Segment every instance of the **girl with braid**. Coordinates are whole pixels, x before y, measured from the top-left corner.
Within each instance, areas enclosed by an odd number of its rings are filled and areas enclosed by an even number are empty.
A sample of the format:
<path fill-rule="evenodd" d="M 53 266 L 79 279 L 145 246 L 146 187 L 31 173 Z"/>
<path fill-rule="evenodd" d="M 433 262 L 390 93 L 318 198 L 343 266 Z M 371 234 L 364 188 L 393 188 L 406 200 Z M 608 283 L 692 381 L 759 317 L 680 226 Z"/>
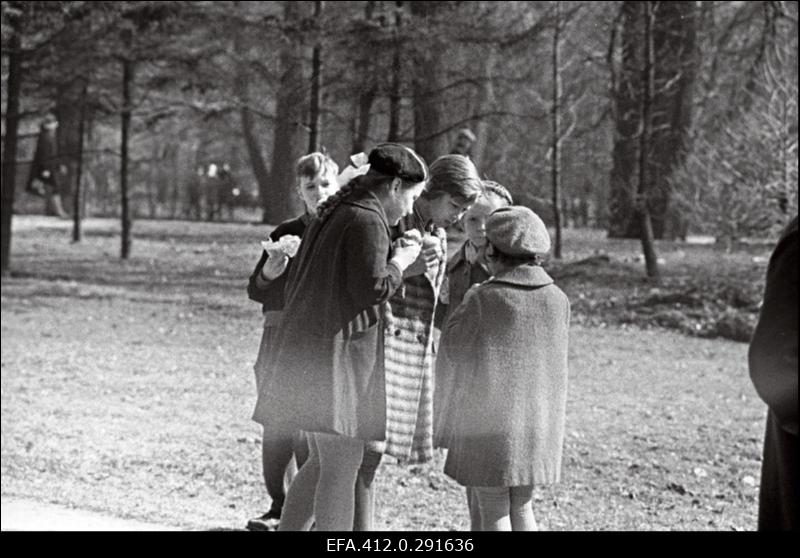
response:
<path fill-rule="evenodd" d="M 387 410 L 384 365 L 384 325 L 382 308 L 402 284 L 404 271 L 416 260 L 422 250 L 419 234 L 407 233 L 392 243 L 391 227 L 412 212 L 415 199 L 421 194 L 429 175 L 426 164 L 413 150 L 398 144 L 381 144 L 369 153 L 367 174 L 356 177 L 318 207 L 318 216 L 308 227 L 287 278 L 286 303 L 275 336 L 268 361 L 269 379 L 262 384 L 254 418 L 287 432 L 308 431 L 310 455 L 289 488 L 279 530 L 308 528 L 294 520 L 314 518 L 317 530 L 351 530 L 353 526 L 354 490 L 366 443 L 385 439 Z"/>

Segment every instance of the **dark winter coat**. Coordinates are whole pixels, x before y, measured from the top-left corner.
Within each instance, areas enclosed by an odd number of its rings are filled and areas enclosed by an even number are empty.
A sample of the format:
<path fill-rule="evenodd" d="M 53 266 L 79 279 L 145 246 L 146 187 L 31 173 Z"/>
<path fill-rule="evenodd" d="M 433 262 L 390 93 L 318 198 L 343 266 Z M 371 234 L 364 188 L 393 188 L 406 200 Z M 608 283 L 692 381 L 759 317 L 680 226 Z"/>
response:
<path fill-rule="evenodd" d="M 288 276 L 285 308 L 274 337 L 273 351 L 268 361 L 269 379 L 261 387 L 254 417 L 260 423 L 291 432 L 300 430 L 336 433 L 365 440 L 383 440 L 385 435 L 386 411 L 384 378 L 382 306 L 403 282 L 398 266 L 388 263 L 391 248 L 390 229 L 382 205 L 374 194 L 366 192 L 354 198 L 345 200 L 324 220 L 316 219 L 309 225 Z"/>
<path fill-rule="evenodd" d="M 767 430 L 765 438 L 759 509 L 759 530 L 798 530 L 798 512 L 797 503 L 800 498 L 797 479 L 798 413 L 798 221 L 796 216 L 783 233 L 770 259 L 763 302 L 758 322 L 749 349 L 749 364 L 750 376 L 758 393 L 768 406 Z"/>
<path fill-rule="evenodd" d="M 249 279 L 247 290 L 248 295 L 251 300 L 261 303 L 264 320 L 264 328 L 254 369 L 257 389 L 259 389 L 266 373 L 266 364 L 267 358 L 271 351 L 271 341 L 274 334 L 274 330 L 281 316 L 284 305 L 284 292 L 286 285 L 286 278 L 289 273 L 293 259 L 289 259 L 289 264 L 283 274 L 266 284 L 259 284 L 258 278 L 269 256 L 267 252 L 263 249 L 261 257 Z M 302 216 L 284 222 L 277 226 L 269 236 L 272 241 L 276 241 L 286 235 L 294 235 L 302 238 L 306 228 L 312 218 L 305 212 Z"/>
<path fill-rule="evenodd" d="M 251 300 L 261 303 L 263 311 L 281 311 L 284 307 L 284 293 L 286 286 L 286 281 L 291 265 L 291 259 L 285 272 L 262 288 L 257 284 L 257 279 L 268 258 L 268 253 L 263 249 L 261 257 L 249 279 L 247 290 L 248 296 Z M 305 213 L 298 217 L 284 222 L 279 225 L 270 233 L 269 237 L 273 242 L 287 235 L 302 237 L 312 217 Z"/>
<path fill-rule="evenodd" d="M 466 293 L 473 285 L 482 283 L 492 275 L 479 263 L 471 264 L 468 260 L 466 254 L 467 241 L 465 242 L 447 263 L 446 288 L 442 288 L 447 294 L 442 296 L 441 308 L 437 308 L 436 326 L 442 328 L 449 313 L 455 310 L 463 300 Z"/>
<path fill-rule="evenodd" d="M 557 482 L 560 478 L 567 386 L 567 352 L 570 309 L 568 299 L 540 266 L 522 265 L 491 278 L 468 292 L 462 304 L 451 314 L 443 333 L 438 361 L 435 412 L 445 415 L 439 423 L 444 431 L 440 433 L 449 449 L 445 467 L 446 474 L 465 486 L 515 486 Z M 454 386 L 452 396 L 440 393 L 440 385 Z M 443 376 L 452 380 L 439 383 L 438 378 Z"/>

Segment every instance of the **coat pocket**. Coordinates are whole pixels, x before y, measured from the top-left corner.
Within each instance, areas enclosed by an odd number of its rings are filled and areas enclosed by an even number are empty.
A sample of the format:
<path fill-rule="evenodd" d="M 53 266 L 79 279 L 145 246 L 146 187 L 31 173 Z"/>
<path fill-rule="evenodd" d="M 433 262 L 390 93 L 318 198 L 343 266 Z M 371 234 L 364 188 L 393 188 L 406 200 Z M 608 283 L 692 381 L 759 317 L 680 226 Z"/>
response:
<path fill-rule="evenodd" d="M 364 329 L 355 329 L 346 334 L 342 332 L 334 338 L 334 374 L 335 382 L 343 386 L 348 386 L 354 395 L 362 396 L 372 392 L 376 381 L 383 372 L 383 325 L 381 320 L 377 320 Z"/>

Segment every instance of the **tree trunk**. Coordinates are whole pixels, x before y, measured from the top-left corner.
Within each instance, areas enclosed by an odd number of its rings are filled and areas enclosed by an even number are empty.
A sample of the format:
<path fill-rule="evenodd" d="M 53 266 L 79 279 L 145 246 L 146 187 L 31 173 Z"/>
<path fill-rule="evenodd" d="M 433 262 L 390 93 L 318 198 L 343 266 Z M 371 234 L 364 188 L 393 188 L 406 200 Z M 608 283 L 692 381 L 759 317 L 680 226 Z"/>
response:
<path fill-rule="evenodd" d="M 396 43 L 392 57 L 392 71 L 391 88 L 389 102 L 389 128 L 387 136 L 387 141 L 392 142 L 398 142 L 400 133 L 400 125 L 401 91 L 402 78 L 401 77 L 402 70 L 401 47 Z"/>
<path fill-rule="evenodd" d="M 446 152 L 446 136 L 442 133 L 443 101 L 440 80 L 443 73 L 442 62 L 443 50 L 434 37 L 431 41 L 427 41 L 423 44 L 418 44 L 415 59 L 415 71 L 413 79 L 413 100 L 414 138 L 416 151 L 429 163 Z M 412 15 L 416 17 L 420 28 L 424 29 L 429 19 L 433 19 L 448 6 L 448 2 L 438 1 L 412 2 L 410 8 Z"/>
<path fill-rule="evenodd" d="M 642 2 L 642 7 L 644 23 L 644 59 L 642 69 L 641 132 L 640 130 L 639 177 L 637 207 L 639 214 L 641 230 L 641 241 L 648 277 L 656 283 L 660 279 L 650 214 L 648 194 L 651 187 L 649 173 L 649 159 L 652 155 L 650 141 L 652 133 L 652 105 L 654 85 L 654 74 L 653 29 L 654 11 L 661 2 Z"/>
<path fill-rule="evenodd" d="M 311 93 L 309 111 L 309 136 L 308 153 L 319 151 L 320 147 L 320 116 L 322 108 L 322 75 L 323 71 L 322 52 L 322 48 L 318 41 L 313 47 L 312 58 Z M 314 16 L 315 26 L 318 26 L 321 18 L 324 6 L 324 2 L 320 0 L 316 0 L 314 4 Z"/>
<path fill-rule="evenodd" d="M 80 135 L 83 101 L 87 88 L 87 80 L 81 77 L 77 77 L 60 87 L 56 98 L 55 115 L 59 124 L 56 132 L 58 160 L 58 180 L 59 188 L 58 193 L 64 208 L 75 207 L 72 189 L 75 184 L 78 162 L 82 155 L 79 151 L 82 140 Z"/>
<path fill-rule="evenodd" d="M 650 138 L 651 156 L 647 158 L 650 187 L 648 201 L 655 238 L 685 236 L 686 222 L 670 208 L 670 174 L 685 158 L 692 115 L 692 96 L 698 61 L 696 49 L 696 4 L 690 1 L 656 3 L 658 10 L 652 21 L 653 90 L 651 98 L 652 134 Z M 635 137 L 642 125 L 640 109 L 643 83 L 636 76 L 640 73 L 643 37 L 637 15 L 642 2 L 626 1 L 622 4 L 623 26 L 621 35 L 622 63 L 614 94 L 616 129 L 614 144 L 608 231 L 610 237 L 639 238 L 642 234 L 636 195 L 632 186 L 636 170 L 638 143 Z"/>
<path fill-rule="evenodd" d="M 242 34 L 237 34 L 234 38 L 234 50 L 237 56 L 237 64 L 235 82 L 235 92 L 241 104 L 241 108 L 239 112 L 241 128 L 252 171 L 258 187 L 258 195 L 264 212 L 266 212 L 270 195 L 270 172 L 262 153 L 262 149 L 253 114 L 249 107 L 250 102 L 249 85 L 249 77 L 244 60 L 245 52 L 244 38 Z M 238 9 L 240 3 L 236 1 L 235 5 Z"/>
<path fill-rule="evenodd" d="M 685 238 L 688 226 L 687 221 L 680 212 L 671 206 L 671 195 L 672 187 L 669 182 L 673 170 L 683 164 L 689 149 L 689 135 L 693 114 L 694 85 L 699 61 L 696 44 L 697 3 L 693 1 L 659 2 L 657 20 L 662 23 L 653 29 L 654 55 L 658 61 L 653 102 L 655 109 L 653 127 L 656 131 L 651 139 L 655 170 L 650 204 L 655 238 Z"/>
<path fill-rule="evenodd" d="M 76 162 L 73 193 L 73 231 L 72 238 L 73 242 L 80 242 L 82 239 L 83 202 L 85 195 L 81 186 L 83 166 L 84 134 L 86 115 L 86 97 L 88 85 L 84 84 L 80 105 L 80 117 L 78 129 L 77 160 Z"/>
<path fill-rule="evenodd" d="M 402 46 L 401 37 L 403 20 L 402 16 L 403 12 L 403 1 L 397 1 L 395 11 L 394 39 L 392 47 L 392 70 L 389 100 L 389 130 L 387 136 L 387 141 L 392 142 L 398 142 L 400 133 L 400 113 L 402 97 L 401 95 L 402 81 Z"/>
<path fill-rule="evenodd" d="M 371 85 L 365 88 L 360 91 L 357 106 L 356 128 L 352 148 L 352 153 L 357 153 L 365 151 L 369 134 L 372 107 L 377 95 L 377 87 L 374 81 Z M 371 74 L 367 79 L 375 79 Z"/>
<path fill-rule="evenodd" d="M 121 259 L 128 259 L 131 251 L 131 231 L 132 225 L 130 216 L 128 179 L 129 153 L 129 134 L 132 112 L 131 86 L 134 72 L 133 62 L 126 57 L 123 61 L 123 76 L 122 80 L 123 106 L 121 114 L 121 156 L 120 179 L 121 207 Z"/>
<path fill-rule="evenodd" d="M 562 87 L 560 71 L 560 47 L 561 3 L 557 1 L 555 6 L 556 14 L 553 34 L 552 55 L 552 87 L 551 120 L 552 125 L 551 166 L 552 201 L 555 232 L 554 255 L 556 259 L 562 258 L 562 220 L 560 183 L 561 179 L 561 171 L 560 136 L 561 132 L 560 111 L 560 103 L 562 95 Z"/>
<path fill-rule="evenodd" d="M 292 35 L 280 55 L 281 75 L 275 111 L 276 117 L 272 155 L 269 195 L 262 198 L 264 223 L 279 223 L 303 212 L 303 206 L 294 186 L 294 168 L 296 160 L 302 155 L 302 149 L 300 124 L 303 120 L 302 116 L 303 102 L 298 93 L 302 88 L 304 82 L 302 65 L 298 53 L 302 47 L 300 41 Z M 300 17 L 300 3 L 287 1 L 284 4 L 284 17 L 287 23 L 296 25 Z"/>
<path fill-rule="evenodd" d="M 21 62 L 21 40 L 19 28 L 22 22 L 15 22 L 12 27 L 12 34 L 7 52 L 8 62 L 7 102 L 5 128 L 6 134 L 3 151 L 2 168 L 2 192 L 0 196 L 2 203 L 0 207 L 0 244 L 2 252 L 0 259 L 2 276 L 8 276 L 10 265 L 11 228 L 15 195 L 16 177 L 16 164 L 18 145 L 19 113 L 21 88 L 23 76 Z"/>
<path fill-rule="evenodd" d="M 493 46 L 487 45 L 482 61 L 483 66 L 480 74 L 486 78 L 481 85 L 477 105 L 475 112 L 479 114 L 493 110 L 496 105 L 496 100 L 493 75 L 495 66 L 497 61 L 497 52 Z M 476 142 L 472 149 L 472 158 L 476 168 L 482 169 L 484 157 L 489 140 L 488 135 L 491 128 L 489 119 L 483 117 L 475 125 Z"/>

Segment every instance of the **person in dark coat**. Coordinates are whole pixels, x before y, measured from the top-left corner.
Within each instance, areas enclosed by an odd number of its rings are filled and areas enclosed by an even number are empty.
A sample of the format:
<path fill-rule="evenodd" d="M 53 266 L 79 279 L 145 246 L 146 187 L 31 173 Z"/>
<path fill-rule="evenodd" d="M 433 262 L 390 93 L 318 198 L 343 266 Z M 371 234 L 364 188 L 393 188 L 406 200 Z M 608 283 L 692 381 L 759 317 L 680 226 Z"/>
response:
<path fill-rule="evenodd" d="M 57 132 L 59 124 L 56 118 L 49 114 L 41 125 L 33 160 L 30 168 L 26 192 L 46 198 L 46 214 L 66 218 L 68 216 L 62 205 L 62 193 L 61 176 L 64 171 L 59 163 Z"/>
<path fill-rule="evenodd" d="M 490 214 L 497 209 L 513 205 L 513 198 L 506 188 L 496 182 L 483 180 L 483 193 L 462 217 L 462 224 L 467 237 L 460 248 L 447 263 L 447 273 L 436 310 L 435 325 L 441 329 L 446 320 L 448 313 L 459 306 L 470 288 L 489 279 L 491 275 L 485 260 L 484 252 L 486 245 L 486 222 Z M 477 499 L 471 487 L 467 487 L 466 494 L 470 513 L 471 531 L 481 531 L 480 514 Z M 439 386 L 438 393 L 443 397 L 452 392 L 452 386 L 445 385 L 447 377 L 437 377 L 436 381 Z"/>
<path fill-rule="evenodd" d="M 409 148 L 398 144 L 381 144 L 369 152 L 367 173 L 355 178 L 318 208 L 318 217 L 309 225 L 287 278 L 286 304 L 273 340 L 273 349 L 268 361 L 269 380 L 262 383 L 254 416 L 262 424 L 271 424 L 290 432 L 301 430 L 310 432 L 311 455 L 290 487 L 285 507 L 306 505 L 313 498 L 313 515 L 318 530 L 352 530 L 355 483 L 366 442 L 386 439 L 386 399 L 383 354 L 382 307 L 401 285 L 403 271 L 417 259 L 422 246 L 418 235 L 409 234 L 392 243 L 389 229 L 412 211 L 414 201 L 421 194 L 429 173 L 423 160 Z M 313 475 L 304 473 L 315 454 L 319 469 L 317 487 L 302 480 Z M 282 521 L 280 529 L 288 528 Z"/>
<path fill-rule="evenodd" d="M 555 483 L 560 480 L 567 388 L 567 354 L 570 307 L 568 299 L 539 264 L 539 258 L 550 249 L 550 240 L 545 225 L 529 208 L 513 206 L 496 210 L 487 221 L 486 231 L 487 241 L 486 258 L 493 276 L 470 290 L 446 323 L 437 364 L 437 377 L 453 377 L 449 382 L 436 383 L 435 411 L 443 417 L 437 423 L 443 431 L 438 433 L 448 451 L 444 472 L 463 486 L 472 487 L 479 504 L 482 530 L 536 530 L 536 524 L 531 503 L 534 485 Z M 452 394 L 441 394 L 440 386 L 451 386 Z"/>
<path fill-rule="evenodd" d="M 785 530 L 795 532 L 798 528 L 798 479 L 797 475 L 798 425 L 798 219 L 796 215 L 786 228 L 770 258 L 763 301 L 757 325 L 750 344 L 748 357 L 750 377 L 759 395 L 768 406 L 759 498 L 758 531 Z"/>
<path fill-rule="evenodd" d="M 263 430 L 262 449 L 262 469 L 267 491 L 271 499 L 271 507 L 267 512 L 248 521 L 247 528 L 251 530 L 271 530 L 277 528 L 284 506 L 287 477 L 293 476 L 290 467 L 293 454 L 299 468 L 309 455 L 305 437 L 298 433 L 286 432 L 265 423 Z M 247 292 L 250 299 L 261 304 L 264 321 L 264 327 L 256 363 L 254 367 L 257 391 L 263 382 L 266 360 L 270 350 L 270 342 L 283 309 L 287 270 L 291 265 L 292 257 L 278 249 L 274 249 L 271 254 L 264 250 L 249 279 Z M 304 202 L 305 212 L 296 218 L 284 222 L 277 226 L 268 237 L 275 243 L 282 238 L 302 237 L 318 206 L 339 189 L 337 181 L 338 165 L 326 155 L 321 153 L 313 153 L 299 158 L 296 167 L 296 182 L 298 193 Z"/>

